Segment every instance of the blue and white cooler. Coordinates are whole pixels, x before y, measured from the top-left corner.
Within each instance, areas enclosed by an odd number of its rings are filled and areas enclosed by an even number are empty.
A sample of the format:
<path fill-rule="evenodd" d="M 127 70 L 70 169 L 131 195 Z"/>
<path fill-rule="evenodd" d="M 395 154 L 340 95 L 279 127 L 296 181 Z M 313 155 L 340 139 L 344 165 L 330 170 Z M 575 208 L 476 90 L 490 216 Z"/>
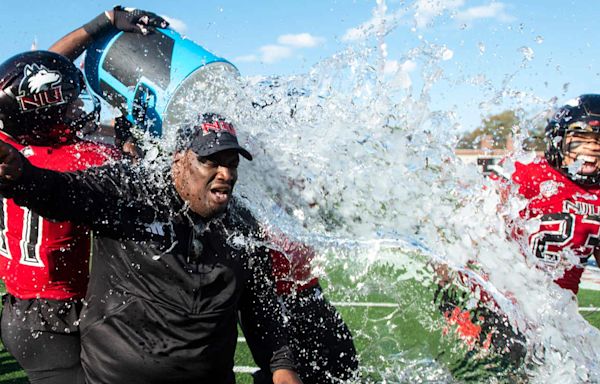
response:
<path fill-rule="evenodd" d="M 186 119 L 188 114 L 205 109 L 219 110 L 224 103 L 230 102 L 231 89 L 228 83 L 235 80 L 239 75 L 237 69 L 228 61 L 209 52 L 199 45 L 170 29 L 159 29 L 154 33 L 147 35 L 121 32 L 103 41 L 98 41 L 87 50 L 84 66 L 86 77 L 92 89 L 111 105 L 120 111 L 131 122 L 157 136 L 163 135 L 164 131 Z"/>

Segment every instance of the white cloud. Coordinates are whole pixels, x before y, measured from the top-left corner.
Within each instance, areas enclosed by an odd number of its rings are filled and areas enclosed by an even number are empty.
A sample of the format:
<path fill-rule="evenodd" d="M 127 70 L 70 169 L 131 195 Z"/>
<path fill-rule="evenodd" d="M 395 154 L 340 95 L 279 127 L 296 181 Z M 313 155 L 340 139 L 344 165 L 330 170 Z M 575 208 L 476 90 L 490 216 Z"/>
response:
<path fill-rule="evenodd" d="M 360 40 L 360 39 L 365 37 L 365 33 L 363 29 L 359 27 L 355 27 L 357 28 L 351 28 L 346 31 L 346 32 L 342 37 L 342 41 L 350 42 Z"/>
<path fill-rule="evenodd" d="M 235 60 L 232 61 L 237 62 L 255 62 L 259 60 L 259 59 L 256 55 L 252 54 L 249 55 L 239 56 L 233 59 Z"/>
<path fill-rule="evenodd" d="M 287 34 L 279 36 L 278 40 L 277 40 L 279 44 L 288 46 L 296 48 L 311 48 L 321 44 L 326 40 L 321 37 L 314 36 L 309 33 L 301 33 L 299 34 Z"/>
<path fill-rule="evenodd" d="M 510 15 L 505 11 L 506 5 L 500 2 L 494 2 L 487 5 L 472 7 L 465 10 L 457 13 L 456 18 L 460 21 L 472 21 L 478 19 L 497 19 L 503 22 L 509 22 L 514 20 L 514 17 Z"/>
<path fill-rule="evenodd" d="M 418 0 L 415 5 L 416 10 L 415 11 L 414 17 L 417 28 L 423 28 L 428 26 L 434 18 L 442 15 L 446 11 L 451 11 L 459 8 L 464 5 L 464 0 Z"/>
<path fill-rule="evenodd" d="M 383 4 L 379 4 L 371 18 L 359 26 L 348 29 L 342 37 L 342 41 L 349 42 L 363 40 L 375 35 L 385 35 L 387 31 L 391 31 L 401 22 L 403 17 L 408 12 L 403 8 L 391 13 L 387 13 L 387 7 Z"/>
<path fill-rule="evenodd" d="M 278 45 L 266 45 L 259 48 L 261 55 L 261 61 L 268 63 L 273 63 L 289 57 L 292 55 L 293 51 L 290 47 Z"/>
<path fill-rule="evenodd" d="M 167 16 L 163 15 L 161 15 L 169 24 L 170 28 L 180 33 L 181 34 L 185 34 L 188 28 L 186 23 L 181 20 Z"/>
<path fill-rule="evenodd" d="M 286 34 L 279 36 L 277 40 L 278 44 L 271 44 L 262 46 L 258 49 L 260 53 L 259 55 L 252 54 L 238 57 L 235 61 L 242 62 L 251 62 L 260 61 L 269 64 L 277 62 L 291 57 L 297 49 L 304 48 L 313 48 L 323 43 L 325 39 L 320 37 L 314 36 L 309 33 L 301 33 L 299 34 Z"/>
<path fill-rule="evenodd" d="M 302 33 L 294 34 L 286 34 L 280 35 L 277 39 L 277 44 L 272 44 L 264 45 L 258 48 L 259 54 L 251 54 L 238 57 L 235 61 L 242 62 L 253 62 L 260 61 L 269 64 L 277 62 L 291 57 L 298 49 L 313 48 L 318 46 L 325 42 L 324 38 L 316 36 L 306 32 Z"/>

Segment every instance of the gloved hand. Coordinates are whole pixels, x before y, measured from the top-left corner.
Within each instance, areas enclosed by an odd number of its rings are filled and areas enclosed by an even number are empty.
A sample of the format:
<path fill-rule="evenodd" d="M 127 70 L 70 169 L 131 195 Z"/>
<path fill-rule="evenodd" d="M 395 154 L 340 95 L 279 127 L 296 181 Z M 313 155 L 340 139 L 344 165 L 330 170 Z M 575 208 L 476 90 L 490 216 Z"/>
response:
<path fill-rule="evenodd" d="M 155 28 L 165 28 L 169 25 L 167 21 L 154 13 L 134 8 L 125 8 L 117 5 L 113 10 L 114 15 L 113 18 L 113 25 L 120 31 L 141 33 L 145 35 L 149 33 L 154 32 Z"/>
<path fill-rule="evenodd" d="M 21 155 L 17 149 L 4 142 L 0 141 L 0 185 L 5 185 L 16 181 L 21 177 L 24 168 L 24 164 L 27 160 Z"/>
<path fill-rule="evenodd" d="M 140 33 L 144 35 L 154 32 L 156 28 L 164 28 L 168 27 L 169 23 L 161 17 L 151 12 L 133 8 L 125 8 L 121 6 L 117 6 L 111 11 L 107 11 L 101 14 L 83 26 L 84 30 L 94 39 L 98 39 L 110 33 L 118 31 Z"/>

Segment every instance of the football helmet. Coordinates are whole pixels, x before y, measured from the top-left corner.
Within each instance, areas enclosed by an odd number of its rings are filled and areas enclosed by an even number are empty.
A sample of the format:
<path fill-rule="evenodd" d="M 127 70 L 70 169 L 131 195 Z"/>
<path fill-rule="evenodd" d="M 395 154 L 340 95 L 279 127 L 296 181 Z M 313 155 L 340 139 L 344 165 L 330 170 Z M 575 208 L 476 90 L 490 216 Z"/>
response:
<path fill-rule="evenodd" d="M 557 169 L 562 170 L 570 178 L 574 181 L 585 185 L 596 184 L 600 181 L 600 174 L 585 175 L 568 171 L 564 163 L 566 153 L 569 149 L 565 145 L 567 135 L 574 133 L 595 133 L 600 134 L 600 94 L 584 94 L 575 99 L 569 101 L 563 106 L 558 109 L 549 121 L 545 129 L 546 145 L 545 157 L 551 165 Z"/>
<path fill-rule="evenodd" d="M 30 51 L 13 56 L 0 65 L 0 129 L 17 141 L 25 145 L 59 145 L 74 141 L 78 137 L 97 127 L 100 106 L 97 98 L 88 92 L 82 72 L 67 58 L 49 51 Z"/>

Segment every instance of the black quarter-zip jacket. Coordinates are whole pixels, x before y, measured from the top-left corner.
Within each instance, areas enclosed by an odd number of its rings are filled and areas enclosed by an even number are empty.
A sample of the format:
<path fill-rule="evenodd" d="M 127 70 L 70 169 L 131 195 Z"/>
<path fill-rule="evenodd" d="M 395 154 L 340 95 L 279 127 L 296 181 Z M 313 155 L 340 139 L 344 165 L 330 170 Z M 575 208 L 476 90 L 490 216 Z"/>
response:
<path fill-rule="evenodd" d="M 247 211 L 233 203 L 226 214 L 207 223 L 187 209 L 175 191 L 168 172 L 151 172 L 142 166 L 120 163 L 73 173 L 61 173 L 33 167 L 24 157 L 25 165 L 22 176 L 17 183 L 0 185 L 0 193 L 50 219 L 65 220 L 86 224 L 94 230 L 94 249 L 89 287 L 80 325 L 82 348 L 82 360 L 88 384 L 140 383 L 234 383 L 233 359 L 237 337 L 237 310 L 248 310 L 259 319 L 261 337 L 273 345 L 272 367 L 293 369 L 294 363 L 289 351 L 270 275 L 270 259 L 260 244 L 257 225 Z"/>

